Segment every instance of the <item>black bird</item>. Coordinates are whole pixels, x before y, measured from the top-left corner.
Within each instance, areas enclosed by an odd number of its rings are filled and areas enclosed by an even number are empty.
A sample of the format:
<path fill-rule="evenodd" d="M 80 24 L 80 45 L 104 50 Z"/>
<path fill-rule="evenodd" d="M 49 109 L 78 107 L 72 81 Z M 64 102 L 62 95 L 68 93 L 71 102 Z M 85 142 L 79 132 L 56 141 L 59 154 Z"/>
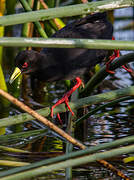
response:
<path fill-rule="evenodd" d="M 80 76 L 86 73 L 90 69 L 98 63 L 104 60 L 107 55 L 108 57 L 108 50 L 94 50 L 78 48 L 66 49 L 68 48 L 44 48 L 40 53 L 33 50 L 29 50 L 22 51 L 16 56 L 15 63 L 16 69 L 11 77 L 10 82 L 11 83 L 22 73 L 29 74 L 35 78 L 41 81 L 50 82 L 61 80 L 72 79 L 76 78 L 77 83 L 69 92 L 64 95 L 62 99 L 57 102 L 52 108 L 51 116 L 53 116 L 53 108 L 59 104 L 65 102 L 70 111 L 73 113 L 70 108 L 68 104 L 68 98 L 72 92 L 76 90 L 81 84 Z M 52 37 L 55 38 L 71 38 L 94 39 L 112 39 L 113 29 L 112 25 L 107 19 L 106 13 L 97 13 L 95 14 L 89 15 L 85 17 L 75 21 L 71 23 L 55 33 Z"/>

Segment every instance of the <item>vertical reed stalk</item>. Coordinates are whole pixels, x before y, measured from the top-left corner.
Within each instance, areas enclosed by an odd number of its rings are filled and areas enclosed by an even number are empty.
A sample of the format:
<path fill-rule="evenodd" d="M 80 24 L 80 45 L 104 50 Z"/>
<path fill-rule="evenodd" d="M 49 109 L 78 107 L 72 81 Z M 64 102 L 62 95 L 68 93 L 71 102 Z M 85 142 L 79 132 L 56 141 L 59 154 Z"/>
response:
<path fill-rule="evenodd" d="M 4 47 L 0 46 L 0 89 L 1 89 L 7 92 L 7 88 L 3 72 L 2 67 L 3 52 L 3 48 Z M 0 0 L 0 16 L 3 16 L 5 11 L 5 5 L 6 1 L 4 0 Z M 1 98 L 2 104 L 5 108 L 6 107 L 9 105 L 9 100 L 8 102 L 5 98 Z M 0 37 L 3 37 L 4 35 L 4 27 L 2 26 L 0 26 Z M 5 128 L 0 128 L 0 135 L 6 134 L 5 133 Z"/>
<path fill-rule="evenodd" d="M 5 91 L 7 91 L 7 87 L 5 82 L 4 73 L 3 75 L 2 64 L 3 52 L 3 48 L 4 47 L 0 46 L 0 88 L 4 90 Z M 5 0 L 0 0 L 0 16 L 3 16 L 5 9 Z M 2 26 L 0 26 L 0 37 L 3 37 L 4 35 L 4 27 Z"/>

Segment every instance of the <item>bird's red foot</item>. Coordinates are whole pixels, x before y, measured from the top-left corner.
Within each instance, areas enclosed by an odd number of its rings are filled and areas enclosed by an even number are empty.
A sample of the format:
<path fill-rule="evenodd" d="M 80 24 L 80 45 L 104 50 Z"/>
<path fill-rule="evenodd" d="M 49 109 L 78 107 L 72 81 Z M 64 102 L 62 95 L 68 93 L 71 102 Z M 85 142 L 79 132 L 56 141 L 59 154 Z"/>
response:
<path fill-rule="evenodd" d="M 118 50 L 114 50 L 114 54 L 109 57 L 109 60 L 106 64 L 106 72 L 111 73 L 109 74 L 114 74 L 116 72 L 109 70 L 109 66 L 112 61 L 117 57 L 120 57 L 120 51 Z"/>
<path fill-rule="evenodd" d="M 122 65 L 122 69 L 123 67 L 126 71 L 131 73 L 132 71 L 132 69 L 131 68 L 127 68 L 126 65 Z"/>
<path fill-rule="evenodd" d="M 77 81 L 76 85 L 73 87 L 72 88 L 72 89 L 65 94 L 64 95 L 61 99 L 56 102 L 57 103 L 53 105 L 51 109 L 51 116 L 53 119 L 53 112 L 54 108 L 60 104 L 65 103 L 67 107 L 72 114 L 73 116 L 74 114 L 74 113 L 71 109 L 68 103 L 69 101 L 69 99 L 68 99 L 71 94 L 79 87 L 82 83 L 81 79 L 78 77 L 76 77 L 76 81 Z M 60 117 L 60 115 L 58 112 L 57 116 L 61 124 L 62 124 L 62 121 Z"/>
<path fill-rule="evenodd" d="M 112 54 L 109 58 L 109 60 L 106 64 L 106 72 L 111 73 L 109 74 L 113 74 L 116 72 L 109 70 L 109 66 L 112 61 L 117 57 L 117 58 L 120 57 L 120 50 L 114 50 L 113 56 Z M 132 72 L 132 69 L 127 68 L 125 65 L 122 65 L 122 69 L 123 67 L 126 71 L 131 72 Z M 113 38 L 112 36 L 112 40 L 115 40 L 114 36 Z"/>
<path fill-rule="evenodd" d="M 113 56 L 112 54 L 109 58 L 109 60 L 106 64 L 106 72 L 111 73 L 109 74 L 114 74 L 116 72 L 109 70 L 109 66 L 112 61 L 117 57 L 120 57 L 120 51 L 118 50 L 114 50 Z M 113 38 L 112 36 L 112 40 L 115 40 L 114 36 Z"/>

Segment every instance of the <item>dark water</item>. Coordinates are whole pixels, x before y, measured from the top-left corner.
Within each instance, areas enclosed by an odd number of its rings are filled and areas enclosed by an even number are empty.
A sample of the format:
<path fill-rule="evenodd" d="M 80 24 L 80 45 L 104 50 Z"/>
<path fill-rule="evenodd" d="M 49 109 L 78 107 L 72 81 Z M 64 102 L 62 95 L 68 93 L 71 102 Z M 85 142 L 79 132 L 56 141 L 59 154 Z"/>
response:
<path fill-rule="evenodd" d="M 110 142 L 114 140 L 134 134 L 134 130 L 133 119 L 134 121 L 133 104 L 134 100 L 130 100 L 120 103 L 113 107 L 109 107 L 102 111 L 97 113 L 93 116 L 92 116 L 87 120 L 86 125 L 83 125 L 83 130 L 84 132 L 82 138 L 84 143 L 89 146 L 94 146 L 101 143 Z M 35 152 L 49 152 L 56 151 L 61 152 L 63 149 L 63 141 L 54 133 L 48 131 L 45 133 L 45 137 L 32 137 L 24 139 L 13 140 L 8 144 L 12 146 Z M 79 168 L 75 168 L 73 171 L 73 175 L 74 179 L 109 179 L 121 179 L 114 174 L 112 172 L 97 164 L 93 164 L 89 166 L 83 166 Z M 115 29 L 114 35 L 116 39 L 123 40 L 134 40 L 134 30 L 121 30 L 121 28 L 132 22 L 133 18 L 133 8 L 126 8 L 128 9 L 115 10 L 115 16 L 117 17 L 126 15 L 132 17 L 130 20 L 121 20 L 115 21 L 114 25 Z M 106 78 L 105 82 L 110 84 L 101 91 L 103 92 L 108 91 L 113 87 L 112 89 L 115 89 L 129 86 L 133 84 L 133 81 L 130 75 L 123 69 L 117 69 L 115 74 Z M 63 82 L 59 82 L 55 84 L 47 84 L 45 91 L 47 92 L 44 98 L 44 105 L 48 105 L 55 102 L 65 91 L 65 87 Z M 133 165 L 127 165 L 122 163 L 122 157 L 118 158 L 120 159 L 115 159 L 115 161 L 111 161 L 112 164 L 119 169 L 121 169 L 126 175 L 130 176 L 134 176 L 133 169 Z M 6 128 L 6 133 L 9 134 L 25 131 L 29 130 L 29 126 L 30 122 L 29 122 L 22 125 L 11 126 Z M 52 173 L 45 175 L 43 179 L 65 179 L 65 171 L 56 171 Z M 9 114 L 13 115 L 21 112 L 14 106 L 11 106 L 8 110 L 0 114 L 1 118 L 8 116 Z M 20 89 L 18 85 L 16 85 L 16 91 L 14 91 L 14 87 L 9 86 L 9 91 L 17 96 L 19 95 Z M 44 125 L 37 123 L 34 120 L 32 123 L 31 129 L 35 129 L 44 128 Z M 7 81 L 8 82 L 10 74 L 12 70 L 6 66 L 5 62 L 5 73 Z M 8 159 L 15 158 L 9 156 L 2 155 L 2 159 Z M 12 57 L 10 60 L 11 64 L 12 64 L 15 54 L 16 53 L 12 53 Z M 9 58 L 8 53 L 5 57 L 7 63 L 9 62 Z M 121 51 L 122 55 L 129 52 Z M 7 49 L 10 54 L 12 49 Z M 1 171 L 6 168 L 1 167 Z M 39 158 L 38 155 L 36 161 Z M 30 157 L 28 161 L 31 161 Z M 131 65 L 133 68 L 133 63 Z"/>

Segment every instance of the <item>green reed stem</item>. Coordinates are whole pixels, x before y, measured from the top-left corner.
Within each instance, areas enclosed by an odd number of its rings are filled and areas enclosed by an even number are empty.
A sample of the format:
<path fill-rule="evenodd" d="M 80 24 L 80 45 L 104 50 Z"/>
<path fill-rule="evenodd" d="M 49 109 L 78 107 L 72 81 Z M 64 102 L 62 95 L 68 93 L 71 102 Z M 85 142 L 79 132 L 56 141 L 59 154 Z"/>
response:
<path fill-rule="evenodd" d="M 47 38 L 47 35 L 39 22 L 34 22 L 34 23 L 36 26 L 39 33 L 42 37 Z M 23 6 L 26 11 L 32 11 L 32 10 L 29 5 L 27 1 L 25 0 L 19 0 Z"/>
<path fill-rule="evenodd" d="M 109 149 L 112 148 L 122 145 L 130 143 L 133 143 L 134 141 L 134 136 L 128 136 L 130 137 L 121 138 L 118 140 L 112 141 L 114 142 L 104 143 L 93 147 L 87 148 L 87 149 L 74 152 L 60 156 L 53 158 L 47 159 L 46 161 L 46 159 L 39 162 L 34 163 L 30 165 L 18 168 L 11 169 L 7 171 L 5 171 L 0 173 L 0 177 L 11 175 L 15 173 L 18 173 L 23 171 L 30 170 L 30 169 L 39 167 L 44 165 L 48 165 L 54 163 L 61 162 L 59 161 L 64 161 L 68 159 L 73 158 L 80 156 L 89 154 L 94 153 L 100 150 L 103 150 L 109 148 Z"/>
<path fill-rule="evenodd" d="M 121 98 L 127 96 L 134 96 L 134 86 L 130 86 L 130 87 L 123 88 L 118 90 L 111 91 L 109 92 L 96 95 L 83 98 L 79 99 L 78 100 L 74 102 L 70 102 L 69 104 L 72 110 L 79 109 L 79 108 L 88 106 L 93 104 L 97 104 L 102 102 L 106 102 Z M 5 127 L 10 125 L 22 123 L 31 120 L 35 119 L 34 118 L 26 113 L 24 113 L 20 115 L 16 115 L 12 117 L 4 118 L 0 120 L 0 127 Z M 50 114 L 51 110 L 50 108 L 44 108 L 36 111 L 41 115 L 46 116 L 48 116 Z M 54 113 L 57 113 L 66 112 L 66 109 L 65 104 L 62 104 L 60 105 L 54 109 Z"/>
<path fill-rule="evenodd" d="M 134 6 L 134 1 L 132 0 L 109 0 L 105 1 L 106 0 L 102 1 L 92 2 L 89 3 L 73 5 L 63 7 L 51 8 L 47 10 L 42 10 L 31 12 L 23 13 L 12 15 L 5 16 L 0 18 L 0 25 L 6 26 L 9 25 L 21 24 L 22 23 L 31 22 L 42 21 L 56 18 L 57 17 L 67 17 L 80 15 L 93 13 L 94 12 L 102 12 L 106 11 L 120 8 L 124 8 L 132 6 Z"/>
<path fill-rule="evenodd" d="M 134 145 L 130 145 L 128 146 L 122 147 L 107 151 L 93 154 L 94 155 L 87 155 L 81 156 L 81 153 L 80 156 L 82 157 L 78 157 L 73 159 L 69 159 L 64 162 L 58 162 L 45 166 L 44 166 L 37 168 L 31 169 L 27 171 L 22 172 L 12 175 L 11 175 L 1 178 L 1 180 L 25 180 L 27 178 L 36 177 L 40 175 L 42 175 L 46 173 L 51 172 L 55 170 L 63 169 L 64 168 L 77 166 L 79 165 L 94 162 L 103 159 L 111 158 L 116 156 L 121 155 L 125 153 L 129 153 L 134 152 Z M 86 152 L 91 149 L 88 149 L 84 150 Z M 62 156 L 60 156 L 59 159 L 64 157 Z M 69 155 L 71 156 L 73 153 Z M 79 150 L 78 153 L 80 152 Z M 26 168 L 29 166 L 25 167 Z M 22 168 L 24 168 L 23 166 Z"/>

